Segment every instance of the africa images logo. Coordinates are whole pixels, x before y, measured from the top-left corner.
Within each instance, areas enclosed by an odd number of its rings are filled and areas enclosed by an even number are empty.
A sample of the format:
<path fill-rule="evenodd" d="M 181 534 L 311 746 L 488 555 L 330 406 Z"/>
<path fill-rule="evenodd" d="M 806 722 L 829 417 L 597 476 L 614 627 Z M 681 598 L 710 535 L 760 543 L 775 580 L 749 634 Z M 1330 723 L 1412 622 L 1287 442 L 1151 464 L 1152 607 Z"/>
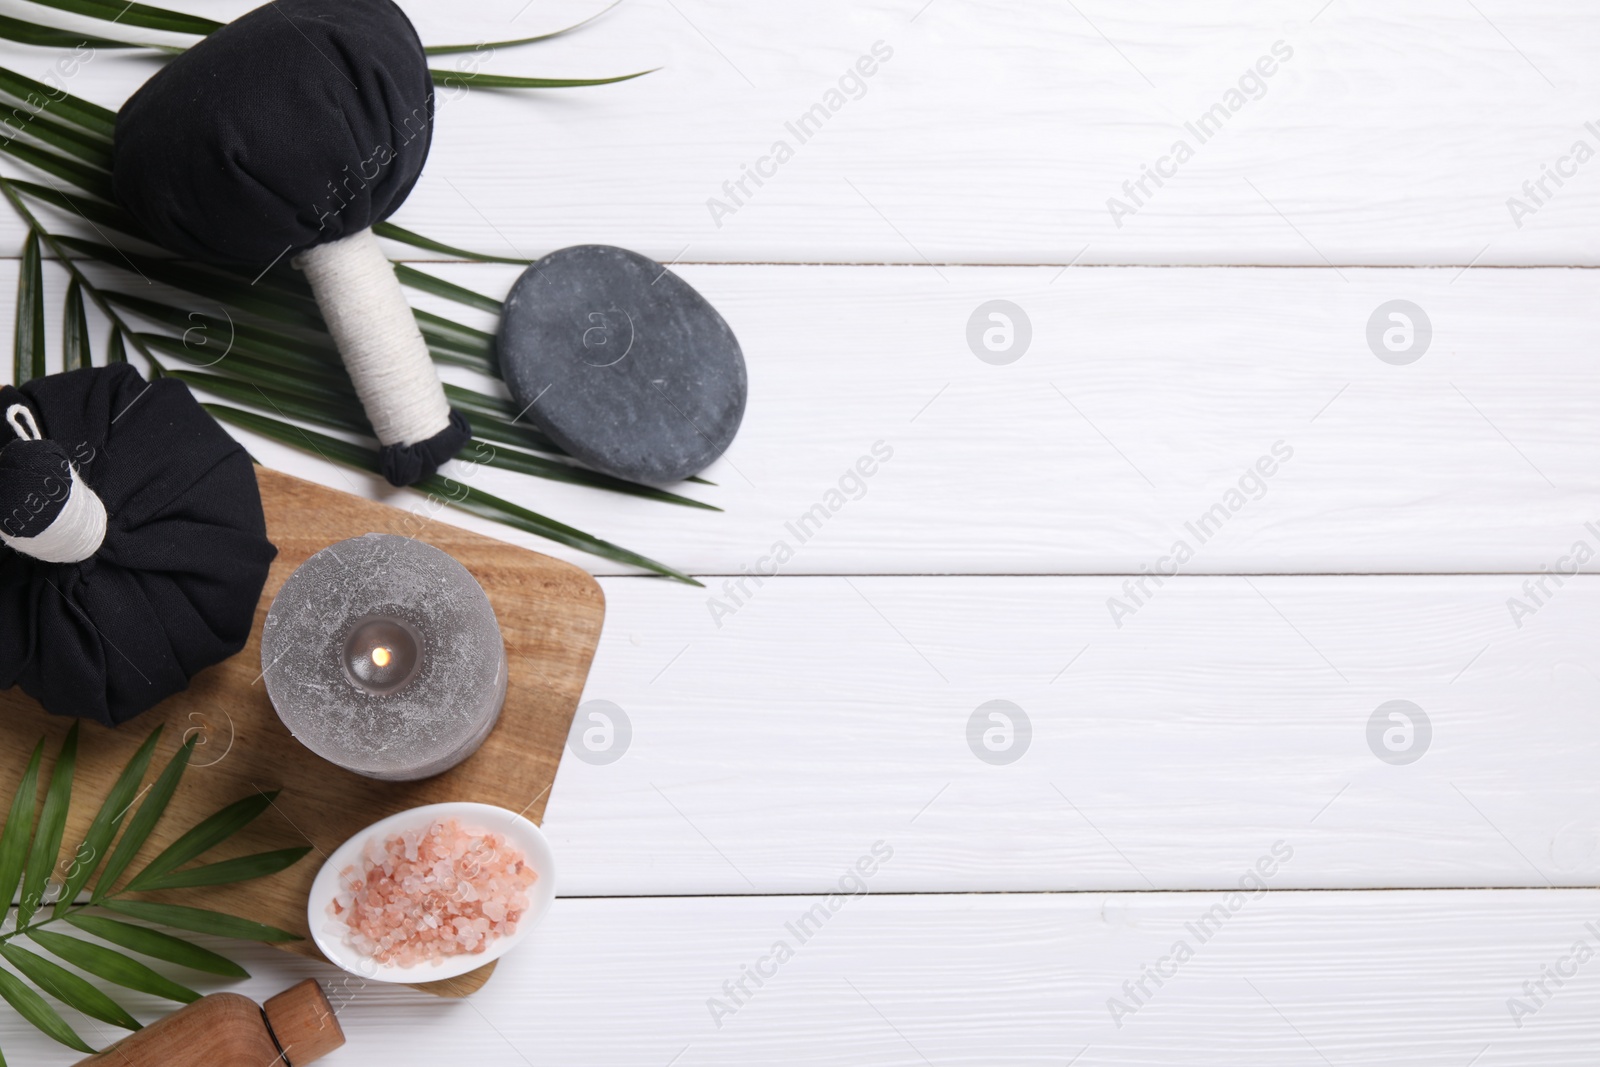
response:
<path fill-rule="evenodd" d="M 1193 121 L 1183 123 L 1195 142 L 1194 146 L 1186 139 L 1180 138 L 1171 145 L 1168 152 L 1156 159 L 1154 166 L 1142 163 L 1140 175 L 1122 183 L 1123 197 L 1110 196 L 1105 203 L 1112 220 L 1120 230 L 1126 217 L 1136 215 L 1170 179 L 1177 177 L 1181 167 L 1195 157 L 1197 145 L 1203 145 L 1216 137 L 1230 120 L 1251 102 L 1261 100 L 1268 92 L 1268 80 L 1279 71 L 1281 63 L 1286 63 L 1294 57 L 1294 50 L 1285 40 L 1278 40 L 1272 44 L 1269 55 L 1263 55 L 1237 79 L 1236 87 L 1226 89 L 1220 99 Z"/>
<path fill-rule="evenodd" d="M 1251 902 L 1264 896 L 1268 891 L 1267 883 L 1294 855 L 1294 847 L 1285 840 L 1279 840 L 1236 880 L 1237 889 L 1222 894 L 1220 899 L 1183 926 L 1186 936 L 1178 938 L 1164 955 L 1142 968 L 1138 976 L 1122 983 L 1121 995 L 1107 998 L 1106 1006 L 1111 1020 L 1117 1029 L 1121 1029 L 1128 1019 L 1150 1003 L 1167 982 L 1177 978 L 1182 968 L 1197 955 L 1199 950 L 1218 936 L 1227 924 Z"/>
<path fill-rule="evenodd" d="M 784 123 L 785 136 L 777 137 L 753 165 L 742 163 L 739 176 L 724 181 L 721 188 L 723 197 L 707 197 L 706 204 L 710 219 L 717 229 L 721 229 L 725 219 L 738 213 L 768 181 L 777 177 L 782 167 L 795 157 L 797 148 L 806 144 L 820 133 L 831 119 L 845 108 L 850 101 L 859 101 L 868 93 L 868 81 L 894 56 L 894 49 L 880 38 L 852 65 L 845 68 L 832 87 L 793 120 Z"/>
<path fill-rule="evenodd" d="M 894 847 L 882 839 L 876 841 L 838 879 L 833 889 L 783 925 L 783 936 L 776 937 L 765 950 L 750 963 L 741 963 L 737 975 L 724 981 L 718 994 L 707 998 L 706 1005 L 712 1023 L 718 1030 L 752 1000 L 769 981 L 777 977 L 783 966 L 796 957 L 798 950 L 818 936 L 831 919 L 853 900 L 870 893 L 869 882 L 894 855 Z"/>

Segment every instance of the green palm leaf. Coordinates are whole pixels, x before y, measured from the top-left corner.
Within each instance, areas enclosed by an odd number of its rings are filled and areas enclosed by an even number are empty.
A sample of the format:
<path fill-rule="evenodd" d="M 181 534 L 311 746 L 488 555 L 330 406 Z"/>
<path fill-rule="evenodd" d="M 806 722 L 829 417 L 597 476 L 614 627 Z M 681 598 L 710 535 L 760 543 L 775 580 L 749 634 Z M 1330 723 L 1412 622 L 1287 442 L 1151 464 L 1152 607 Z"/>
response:
<path fill-rule="evenodd" d="M 164 812 L 179 783 L 194 749 L 197 737 L 190 737 L 173 755 L 128 824 L 95 884 L 91 899 L 97 901 L 106 897 L 115 883 L 142 847 Z"/>
<path fill-rule="evenodd" d="M 150 320 L 186 334 L 200 332 L 208 336 L 227 337 L 236 342 L 243 341 L 279 360 L 294 362 L 301 366 L 322 370 L 336 370 L 344 374 L 342 361 L 330 335 L 283 326 L 265 326 L 204 314 L 158 301 L 115 290 L 102 290 L 105 298 Z"/>
<path fill-rule="evenodd" d="M 396 263 L 395 270 L 397 277 L 404 285 L 440 296 L 482 310 L 500 314 L 503 310 L 503 302 L 480 294 L 423 272 L 403 263 Z"/>
<path fill-rule="evenodd" d="M 69 274 L 83 286 L 84 291 L 115 327 L 123 324 L 114 309 L 104 300 L 86 278 L 60 241 L 43 229 L 36 218 L 23 202 L 20 195 L 7 179 L 0 177 L 0 192 L 29 226 L 31 233 L 41 239 L 52 251 Z M 134 346 L 151 364 L 153 373 L 159 375 L 161 368 L 153 355 L 135 339 Z"/>
<path fill-rule="evenodd" d="M 486 49 L 495 50 L 529 44 L 552 39 L 572 32 L 598 19 L 620 4 L 621 0 L 614 1 L 598 12 L 578 22 L 557 30 L 530 37 L 471 45 L 448 45 L 430 46 L 424 49 L 428 55 L 441 55 L 480 51 Z"/>
<path fill-rule="evenodd" d="M 229 884 L 264 877 L 286 869 L 313 850 L 308 846 L 255 854 L 165 874 L 145 880 L 139 888 L 143 890 L 158 890 L 201 887 Z"/>
<path fill-rule="evenodd" d="M 431 312 L 416 309 L 413 313 L 425 338 L 451 348 L 492 358 L 494 353 L 495 339 L 492 334 L 456 323 Z"/>
<path fill-rule="evenodd" d="M 528 425 L 509 420 L 494 413 L 487 413 L 477 410 L 472 404 L 464 404 L 452 397 L 452 406 L 460 410 L 467 419 L 475 437 L 488 442 L 555 455 L 565 455 L 548 438 Z M 450 389 L 447 385 L 447 397 Z"/>
<path fill-rule="evenodd" d="M 526 265 L 531 261 L 520 259 L 508 258 L 473 252 L 438 242 L 386 221 L 374 225 L 372 229 L 375 235 L 427 250 L 437 252 L 457 258 L 467 259 L 480 262 L 491 262 L 518 265 Z"/>
<path fill-rule="evenodd" d="M 0 900 L 9 902 L 15 894 L 21 878 L 33 832 L 33 819 L 37 796 L 37 784 L 44 745 L 42 739 L 36 746 L 14 796 L 3 831 L 0 831 Z"/>
<path fill-rule="evenodd" d="M 350 413 L 343 404 L 324 407 L 294 394 L 258 381 L 183 370 L 171 370 L 169 375 L 199 390 L 228 401 L 245 405 L 261 411 L 329 428 L 368 436 L 372 435 L 371 427 L 360 413 Z"/>
<path fill-rule="evenodd" d="M 231 359 L 222 367 L 228 374 L 173 370 L 168 375 L 221 399 L 326 428 L 373 436 L 373 431 L 358 408 L 350 404 L 312 401 L 283 387 L 286 381 L 273 381 L 242 360 Z M 721 511 L 716 506 L 663 490 L 626 481 L 565 462 L 513 448 L 503 440 L 498 447 L 482 440 L 474 440 L 460 458 L 464 461 L 556 481 L 585 486 L 704 510 Z M 466 415 L 476 434 L 480 424 L 491 430 L 498 428 L 485 417 L 467 409 Z M 151 336 L 146 340 L 160 347 L 170 342 Z"/>
<path fill-rule="evenodd" d="M 515 435 L 504 439 L 504 443 L 547 454 L 565 456 L 564 451 L 540 431 L 527 422 L 520 421 L 523 413 L 514 403 L 503 397 L 478 392 L 446 383 L 445 390 L 451 405 L 476 420 L 511 431 L 515 431 Z"/>
<path fill-rule="evenodd" d="M 65 878 L 61 897 L 55 908 L 54 917 L 62 916 L 97 868 L 133 802 L 162 732 L 159 725 L 146 739 L 130 759 L 107 795 L 84 837 Z"/>
<path fill-rule="evenodd" d="M 209 19 L 122 0 L 31 0 L 37 4 L 76 14 L 130 26 L 204 36 L 220 28 L 223 24 Z"/>
<path fill-rule="evenodd" d="M 32 198 L 84 219 L 97 229 L 108 228 L 135 238 L 144 239 L 142 228 L 122 209 L 95 199 L 68 193 L 60 189 L 41 185 L 18 178 L 7 179 L 11 186 Z M 107 252 L 115 254 L 115 250 L 105 245 Z"/>
<path fill-rule="evenodd" d="M 134 1017 L 97 987 L 55 963 L 16 945 L 7 943 L 0 946 L 0 955 L 33 983 L 60 1002 L 91 1017 L 128 1030 L 137 1030 L 142 1027 Z"/>
<path fill-rule="evenodd" d="M 352 414 L 359 414 L 361 410 L 350 382 L 319 368 L 281 366 L 248 345 L 235 343 L 221 360 L 206 347 L 190 344 L 162 334 L 140 332 L 135 335 L 145 344 L 201 369 L 227 368 L 230 373 L 274 384 L 298 395 L 305 392 L 325 396 L 345 409 L 354 409 Z M 307 391 L 307 385 L 316 387 Z"/>
<path fill-rule="evenodd" d="M 53 769 L 22 880 L 17 915 L 16 928 L 24 928 L 40 905 L 60 848 L 69 806 L 76 759 L 79 723 L 75 721 L 65 737 Z"/>
<path fill-rule="evenodd" d="M 433 493 L 442 501 L 466 511 L 593 554 L 700 587 L 701 583 L 670 567 L 441 475 L 435 475 L 414 487 L 421 492 Z M 206 404 L 206 409 L 219 419 L 258 433 L 293 447 L 312 452 L 327 460 L 367 471 L 376 469 L 377 456 L 369 450 L 357 445 L 252 413 L 220 405 Z"/>
<path fill-rule="evenodd" d="M 302 940 L 301 936 L 274 927 L 222 913 L 186 906 L 121 899 L 101 902 L 99 908 L 172 928 L 224 937 L 262 942 L 282 942 Z"/>
<path fill-rule="evenodd" d="M 84 1042 L 49 1004 L 33 990 L 7 971 L 0 970 L 0 996 L 20 1015 L 42 1032 L 62 1044 L 84 1053 L 93 1053 L 94 1049 Z"/>
<path fill-rule="evenodd" d="M 75 48 L 81 45 L 97 49 L 118 49 L 142 47 L 143 46 L 86 35 L 73 31 L 40 25 L 0 15 L 0 39 L 5 39 L 32 46 L 46 47 Z"/>
<path fill-rule="evenodd" d="M 42 114 L 20 114 L 16 108 L 8 111 L 0 111 L 0 121 L 10 128 L 42 142 L 50 147 L 77 157 L 85 163 L 109 170 L 110 160 L 109 147 L 105 141 L 71 126 L 46 117 Z"/>
<path fill-rule="evenodd" d="M 113 325 L 111 330 L 107 348 L 107 364 L 127 362 L 123 331 L 119 326 Z"/>
<path fill-rule="evenodd" d="M 150 928 L 92 915 L 74 914 L 65 921 L 89 934 L 143 955 L 173 963 L 206 973 L 235 978 L 249 978 L 248 971 L 225 957 L 183 940 Z"/>
<path fill-rule="evenodd" d="M 714 505 L 660 489 L 626 481 L 565 462 L 550 459 L 508 447 L 495 448 L 481 441 L 473 441 L 482 462 L 487 466 L 576 485 L 581 485 L 677 505 L 716 512 L 724 510 Z"/>
<path fill-rule="evenodd" d="M 280 792 L 275 790 L 269 793 L 256 793 L 223 808 L 191 829 L 151 861 L 129 881 L 126 888 L 131 892 L 149 888 L 154 880 L 192 860 L 235 834 L 269 808 Z"/>
<path fill-rule="evenodd" d="M 313 303 L 299 300 L 268 286 L 253 286 L 221 271 L 168 259 L 124 252 L 110 246 L 68 236 L 57 238 L 66 248 L 138 277 L 221 302 L 246 312 L 312 330 L 323 330 L 323 322 Z"/>
<path fill-rule="evenodd" d="M 69 283 L 63 307 L 63 355 L 65 369 L 70 370 L 91 367 L 92 355 L 88 333 L 88 327 L 81 285 L 76 278 Z"/>
<path fill-rule="evenodd" d="M 29 938 L 60 959 L 98 977 L 133 990 L 182 1003 L 190 1003 L 200 998 L 200 994 L 169 979 L 140 962 L 103 946 L 47 930 L 36 929 L 28 933 Z"/>
<path fill-rule="evenodd" d="M 16 925 L 0 934 L 0 957 L 23 977 L 0 969 L 0 997 L 36 1028 L 80 1051 L 93 1051 L 23 978 L 48 995 L 90 1017 L 131 1030 L 140 1025 L 121 1005 L 77 974 L 17 943 L 24 936 L 58 959 L 98 977 L 141 992 L 181 1002 L 196 1000 L 199 994 L 118 951 L 45 928 L 58 920 L 133 952 L 225 977 L 249 977 L 244 969 L 216 953 L 156 929 L 83 912 L 95 908 L 165 925 L 263 941 L 295 940 L 294 934 L 247 920 L 199 909 L 120 899 L 120 894 L 149 888 L 227 884 L 277 873 L 303 856 L 308 848 L 285 849 L 183 870 L 175 869 L 229 839 L 262 813 L 276 794 L 258 794 L 228 806 L 186 831 L 119 891 L 108 891 L 149 836 L 178 785 L 196 741 L 192 738 L 179 748 L 136 811 L 106 865 L 89 903 L 74 903 L 132 805 L 161 733 L 154 730 L 129 760 L 102 804 L 67 868 L 60 898 L 47 914 L 39 905 L 59 857 L 75 772 L 79 727 L 76 723 L 67 731 L 50 776 L 36 827 L 34 821 L 44 741 L 35 746 L 0 834 L 0 893 L 9 898 L 21 883 Z"/>
<path fill-rule="evenodd" d="M 110 203 L 114 197 L 109 176 L 87 163 L 13 139 L 0 139 L 1 151 L 71 184 L 102 201 Z"/>
<path fill-rule="evenodd" d="M 14 341 L 15 345 L 14 382 L 19 385 L 46 374 L 42 263 L 38 234 L 30 232 L 24 244 L 20 266 Z"/>
<path fill-rule="evenodd" d="M 446 70 L 429 70 L 434 84 L 446 88 L 516 88 L 539 89 L 568 88 L 603 85 L 628 81 L 653 72 L 659 68 L 618 76 L 586 79 L 529 77 Z"/>
<path fill-rule="evenodd" d="M 51 110 L 67 121 L 110 142 L 114 132 L 116 113 L 108 109 L 0 66 L 0 92 L 10 96 L 21 102 Z"/>
<path fill-rule="evenodd" d="M 677 570 L 549 519 L 487 493 L 444 476 L 436 474 L 415 486 L 420 491 L 431 492 L 459 509 L 511 526 L 550 540 L 678 580 L 695 587 L 703 587 L 702 583 Z M 588 546 L 592 543 L 599 544 L 602 552 Z"/>

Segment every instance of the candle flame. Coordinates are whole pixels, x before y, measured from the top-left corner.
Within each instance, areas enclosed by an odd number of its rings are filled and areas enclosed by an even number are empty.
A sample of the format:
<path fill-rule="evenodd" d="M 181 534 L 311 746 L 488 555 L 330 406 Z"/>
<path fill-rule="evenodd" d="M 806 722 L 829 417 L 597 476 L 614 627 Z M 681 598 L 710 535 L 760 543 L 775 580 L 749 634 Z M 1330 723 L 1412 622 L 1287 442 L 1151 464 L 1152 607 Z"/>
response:
<path fill-rule="evenodd" d="M 379 646 L 372 650 L 371 659 L 374 665 L 380 668 L 386 667 L 391 663 L 392 655 L 390 648 Z"/>

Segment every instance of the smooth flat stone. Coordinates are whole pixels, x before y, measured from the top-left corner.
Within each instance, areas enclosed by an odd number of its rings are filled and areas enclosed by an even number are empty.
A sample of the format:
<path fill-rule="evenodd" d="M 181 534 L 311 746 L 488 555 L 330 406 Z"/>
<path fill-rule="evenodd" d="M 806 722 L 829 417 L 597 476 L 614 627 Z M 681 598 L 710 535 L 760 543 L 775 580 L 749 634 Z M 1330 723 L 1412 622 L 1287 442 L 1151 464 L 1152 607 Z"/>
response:
<path fill-rule="evenodd" d="M 729 446 L 741 422 L 747 399 L 747 372 L 739 344 L 722 316 L 686 282 L 649 258 L 618 247 L 585 244 L 558 250 L 535 263 L 518 279 L 507 298 L 497 338 L 501 373 L 524 416 L 574 457 L 597 470 L 637 483 L 662 486 L 703 471 Z"/>

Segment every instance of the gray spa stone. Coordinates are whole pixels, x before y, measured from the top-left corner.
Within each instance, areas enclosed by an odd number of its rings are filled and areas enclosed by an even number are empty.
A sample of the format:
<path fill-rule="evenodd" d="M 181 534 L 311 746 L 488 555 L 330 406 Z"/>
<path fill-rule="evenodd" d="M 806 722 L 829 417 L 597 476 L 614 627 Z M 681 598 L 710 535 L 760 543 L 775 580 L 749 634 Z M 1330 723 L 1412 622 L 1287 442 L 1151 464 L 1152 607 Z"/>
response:
<path fill-rule="evenodd" d="M 659 487 L 701 472 L 729 446 L 742 420 L 747 396 L 747 373 L 740 346 L 724 319 L 700 294 L 666 268 L 637 253 L 611 246 L 585 245 L 558 250 L 535 263 L 517 280 L 506 301 L 497 341 L 501 373 L 525 418 L 578 459 L 597 470 L 631 481 Z"/>

